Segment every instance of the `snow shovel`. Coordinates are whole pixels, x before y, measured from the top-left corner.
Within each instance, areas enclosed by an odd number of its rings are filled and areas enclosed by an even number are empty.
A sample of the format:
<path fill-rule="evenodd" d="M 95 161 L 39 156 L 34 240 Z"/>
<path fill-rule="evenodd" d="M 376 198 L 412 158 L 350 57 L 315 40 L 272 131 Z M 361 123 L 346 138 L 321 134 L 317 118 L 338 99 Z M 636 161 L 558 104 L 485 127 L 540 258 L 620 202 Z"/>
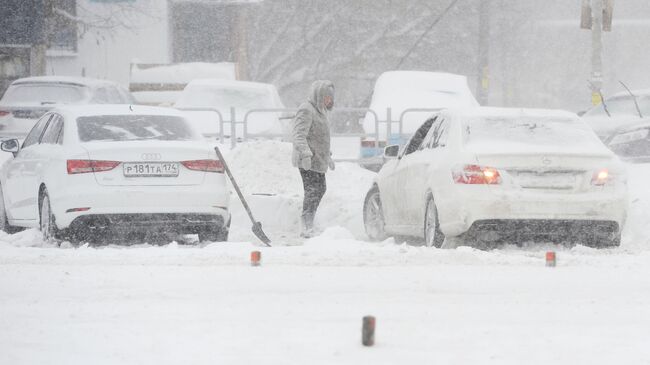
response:
<path fill-rule="evenodd" d="M 263 232 L 261 223 L 255 220 L 252 214 L 251 210 L 237 184 L 223 156 L 218 147 L 215 147 L 215 151 L 219 159 L 222 163 L 226 173 L 230 180 L 252 223 L 252 231 L 258 239 L 260 239 L 266 246 L 271 247 L 271 242 L 267 235 Z"/>

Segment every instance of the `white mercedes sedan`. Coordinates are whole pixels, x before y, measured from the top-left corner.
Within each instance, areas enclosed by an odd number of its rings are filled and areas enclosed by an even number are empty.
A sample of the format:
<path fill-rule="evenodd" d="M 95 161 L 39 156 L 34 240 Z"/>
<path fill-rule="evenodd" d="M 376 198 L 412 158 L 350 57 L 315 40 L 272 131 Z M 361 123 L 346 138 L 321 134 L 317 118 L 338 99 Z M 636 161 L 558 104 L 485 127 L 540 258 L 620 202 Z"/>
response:
<path fill-rule="evenodd" d="M 519 243 L 529 239 L 556 242 L 576 242 L 595 247 L 619 246 L 627 211 L 627 180 L 624 166 L 614 154 L 605 147 L 589 126 L 574 114 L 560 111 L 521 109 L 474 108 L 462 110 L 447 110 L 426 121 L 401 150 L 396 145 L 385 148 L 386 163 L 380 171 L 366 198 L 364 206 L 364 223 L 369 237 L 377 241 L 389 235 L 422 236 L 428 246 L 440 247 L 446 237 L 459 239 L 468 244 L 489 245 L 506 240 L 515 240 Z"/>
<path fill-rule="evenodd" d="M 223 165 L 217 158 L 215 152 L 176 110 L 163 108 L 123 105 L 61 107 L 48 112 L 41 117 L 20 146 L 16 139 L 4 141 L 0 146 L 2 150 L 14 154 L 3 165 L 0 171 L 0 225 L 5 232 L 15 231 L 17 227 L 39 227 L 46 241 L 61 238 L 82 241 L 89 238 L 127 232 L 163 232 L 185 234 L 198 234 L 201 241 L 227 241 L 230 219 L 229 206 L 229 192 L 223 172 Z"/>

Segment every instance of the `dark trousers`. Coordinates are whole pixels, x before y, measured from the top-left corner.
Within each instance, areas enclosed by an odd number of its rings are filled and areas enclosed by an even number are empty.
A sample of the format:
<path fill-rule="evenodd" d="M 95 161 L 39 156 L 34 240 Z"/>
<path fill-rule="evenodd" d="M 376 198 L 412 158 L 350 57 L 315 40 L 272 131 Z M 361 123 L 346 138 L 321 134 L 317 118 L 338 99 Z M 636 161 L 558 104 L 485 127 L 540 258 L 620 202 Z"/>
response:
<path fill-rule="evenodd" d="M 326 181 L 325 174 L 309 170 L 299 169 L 302 178 L 304 190 L 304 194 L 302 218 L 306 228 L 311 229 L 313 225 L 314 218 L 318 207 L 326 191 Z"/>

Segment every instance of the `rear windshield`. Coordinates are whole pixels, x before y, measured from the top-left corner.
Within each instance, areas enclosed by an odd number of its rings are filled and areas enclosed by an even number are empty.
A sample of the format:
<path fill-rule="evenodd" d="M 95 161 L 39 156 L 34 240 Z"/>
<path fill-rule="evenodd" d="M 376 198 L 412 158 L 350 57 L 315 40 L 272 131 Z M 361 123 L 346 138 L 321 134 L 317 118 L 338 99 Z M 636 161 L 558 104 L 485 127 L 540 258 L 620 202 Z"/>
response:
<path fill-rule="evenodd" d="M 82 142 L 100 141 L 104 142 L 119 141 L 156 140 L 176 141 L 193 140 L 197 139 L 194 133 L 187 123 L 184 118 L 175 116 L 143 115 L 107 115 L 103 116 L 89 116 L 77 118 L 77 125 L 79 137 Z"/>
<path fill-rule="evenodd" d="M 64 103 L 73 103 L 81 101 L 86 97 L 88 91 L 85 87 L 72 85 L 49 83 L 51 84 L 18 84 L 9 87 L 2 98 L 2 104 L 29 103 L 49 104 Z"/>
<path fill-rule="evenodd" d="M 471 119 L 466 121 L 464 130 L 466 143 L 473 144 L 481 144 L 488 143 L 494 145 L 502 143 L 520 143 L 538 145 L 560 145 L 591 144 L 597 142 L 598 138 L 587 124 L 579 120 L 567 118 L 561 118 L 523 117 L 484 117 Z"/>

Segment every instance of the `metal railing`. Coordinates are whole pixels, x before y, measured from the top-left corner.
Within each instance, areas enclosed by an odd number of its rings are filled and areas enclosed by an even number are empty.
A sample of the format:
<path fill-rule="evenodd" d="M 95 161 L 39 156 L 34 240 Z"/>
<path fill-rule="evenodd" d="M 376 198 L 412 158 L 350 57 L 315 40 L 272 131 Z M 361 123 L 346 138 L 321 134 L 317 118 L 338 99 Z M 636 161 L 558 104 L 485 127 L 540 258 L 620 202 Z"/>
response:
<path fill-rule="evenodd" d="M 217 115 L 218 133 L 204 133 L 204 137 L 218 137 L 219 143 L 224 143 L 227 136 L 231 141 L 231 148 L 235 148 L 238 142 L 245 142 L 251 139 L 274 139 L 291 140 L 290 130 L 286 130 L 282 133 L 249 133 L 251 117 L 256 114 L 275 114 L 278 120 L 294 119 L 297 108 L 264 108 L 247 110 L 240 121 L 238 118 L 236 108 L 230 107 L 230 118 L 225 118 L 219 109 L 207 107 L 178 107 L 180 111 L 195 112 L 211 112 Z M 427 112 L 436 113 L 441 109 L 433 108 L 412 108 L 403 110 L 400 114 L 398 119 L 394 120 L 391 108 L 387 108 L 385 119 L 380 118 L 377 111 L 367 108 L 337 107 L 332 111 L 332 115 L 339 113 L 355 113 L 359 115 L 359 120 L 363 120 L 369 115 L 374 117 L 374 132 L 336 132 L 331 134 L 332 138 L 341 137 L 353 137 L 362 140 L 368 138 L 374 139 L 374 148 L 379 149 L 382 136 L 381 126 L 386 125 L 385 137 L 387 142 L 397 137 L 399 141 L 403 141 L 405 137 L 410 137 L 410 133 L 403 133 L 404 121 L 407 113 L 423 113 Z M 364 159 L 360 156 L 355 159 L 335 159 L 339 161 L 360 162 Z M 393 126 L 397 122 L 397 135 L 392 134 Z M 229 124 L 229 135 L 226 134 L 225 124 Z M 237 128 L 240 124 L 242 132 L 238 133 Z M 423 118 L 422 123 L 427 119 Z"/>

